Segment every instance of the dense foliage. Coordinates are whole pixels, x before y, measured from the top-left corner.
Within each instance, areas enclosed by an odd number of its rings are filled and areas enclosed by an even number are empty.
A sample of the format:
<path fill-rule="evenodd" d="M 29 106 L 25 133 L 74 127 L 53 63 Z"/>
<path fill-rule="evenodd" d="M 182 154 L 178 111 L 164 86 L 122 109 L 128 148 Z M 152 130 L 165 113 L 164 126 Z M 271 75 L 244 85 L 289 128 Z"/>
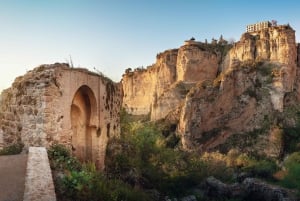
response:
<path fill-rule="evenodd" d="M 275 161 L 265 158 L 258 158 L 242 153 L 235 149 L 231 149 L 227 154 L 222 154 L 218 152 L 202 153 L 188 153 L 181 150 L 173 128 L 161 123 L 154 123 L 146 121 L 147 117 L 142 121 L 138 121 L 131 116 L 123 112 L 122 115 L 122 133 L 120 137 L 110 139 L 108 146 L 106 160 L 106 167 L 104 172 L 97 171 L 94 164 L 90 163 L 81 165 L 76 159 L 72 157 L 67 149 L 60 145 L 54 145 L 49 151 L 49 156 L 54 174 L 56 190 L 59 200 L 67 201 L 71 200 L 112 201 L 162 200 L 165 196 L 176 197 L 181 197 L 192 194 L 197 196 L 198 200 L 205 200 L 200 193 L 195 191 L 207 177 L 212 176 L 226 182 L 234 182 L 239 181 L 238 175 L 243 173 L 252 177 L 258 177 L 265 180 L 278 183 L 286 187 L 299 189 L 300 169 L 300 155 L 297 151 L 289 157 L 283 164 L 284 172 L 280 182 L 277 182 L 273 175 L 281 169 Z"/>
<path fill-rule="evenodd" d="M 54 176 L 55 188 L 58 200 L 69 201 L 77 200 L 84 201 L 117 201 L 126 200 L 131 201 L 146 200 L 144 201 L 150 200 L 144 192 L 134 189 L 129 185 L 120 180 L 116 179 L 108 179 L 105 174 L 96 170 L 95 165 L 91 163 L 83 164 L 83 165 L 78 162 L 78 160 L 71 156 L 68 150 L 64 146 L 60 145 L 54 145 L 49 149 L 48 154 L 49 155 L 51 168 L 53 169 Z"/>

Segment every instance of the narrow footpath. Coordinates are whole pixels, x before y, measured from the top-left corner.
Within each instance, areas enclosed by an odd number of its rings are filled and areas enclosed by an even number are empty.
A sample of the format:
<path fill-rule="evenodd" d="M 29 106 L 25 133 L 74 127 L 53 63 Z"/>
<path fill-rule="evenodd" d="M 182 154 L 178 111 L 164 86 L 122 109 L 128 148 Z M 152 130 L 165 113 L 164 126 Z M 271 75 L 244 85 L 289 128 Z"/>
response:
<path fill-rule="evenodd" d="M 22 201 L 23 199 L 25 180 L 26 169 L 27 163 L 27 154 L 18 154 L 20 155 L 0 156 L 0 201 Z"/>

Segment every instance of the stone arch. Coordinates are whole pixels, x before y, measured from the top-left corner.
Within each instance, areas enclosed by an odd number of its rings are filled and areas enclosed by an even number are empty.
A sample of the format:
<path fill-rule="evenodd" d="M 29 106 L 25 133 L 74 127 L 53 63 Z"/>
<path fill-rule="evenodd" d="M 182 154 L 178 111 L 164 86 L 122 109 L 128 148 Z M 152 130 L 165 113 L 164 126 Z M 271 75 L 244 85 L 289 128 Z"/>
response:
<path fill-rule="evenodd" d="M 83 84 L 76 92 L 73 98 L 71 106 L 71 110 L 70 114 L 71 116 L 72 138 L 71 142 L 73 155 L 75 155 L 79 160 L 84 161 L 93 161 L 93 148 L 92 135 L 96 133 L 97 113 L 97 104 L 95 96 L 92 90 L 87 86 Z"/>

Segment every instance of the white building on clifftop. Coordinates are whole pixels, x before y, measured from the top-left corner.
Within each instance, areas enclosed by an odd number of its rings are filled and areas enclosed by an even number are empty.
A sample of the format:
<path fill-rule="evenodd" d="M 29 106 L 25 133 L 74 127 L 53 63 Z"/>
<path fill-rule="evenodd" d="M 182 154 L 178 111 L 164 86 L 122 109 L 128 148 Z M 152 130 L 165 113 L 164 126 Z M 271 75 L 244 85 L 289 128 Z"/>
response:
<path fill-rule="evenodd" d="M 257 31 L 271 27 L 272 24 L 270 23 L 272 22 L 266 21 L 262 22 L 260 22 L 253 24 L 247 25 L 246 31 L 249 32 L 253 32 Z"/>

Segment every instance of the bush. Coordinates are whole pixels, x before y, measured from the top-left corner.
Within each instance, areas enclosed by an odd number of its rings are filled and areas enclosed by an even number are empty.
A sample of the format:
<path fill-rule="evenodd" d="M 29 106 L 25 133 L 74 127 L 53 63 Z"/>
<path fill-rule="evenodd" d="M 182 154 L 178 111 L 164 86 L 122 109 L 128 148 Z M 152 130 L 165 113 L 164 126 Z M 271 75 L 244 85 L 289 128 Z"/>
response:
<path fill-rule="evenodd" d="M 130 201 L 136 201 L 141 200 L 150 201 L 149 196 L 145 193 L 139 190 L 134 189 L 129 185 L 118 179 L 109 178 L 104 174 L 96 170 L 95 164 L 89 163 L 81 165 L 76 158 L 72 157 L 68 149 L 62 145 L 57 145 L 52 146 L 48 151 L 48 155 L 50 160 L 51 167 L 55 173 L 53 174 L 55 178 L 54 179 L 56 190 L 57 195 L 60 200 L 69 201 L 73 200 L 90 201 L 119 201 L 123 200 Z"/>
<path fill-rule="evenodd" d="M 15 155 L 21 153 L 23 149 L 24 145 L 25 144 L 19 143 L 15 143 L 17 144 L 13 144 L 9 146 L 5 147 L 1 150 L 0 151 L 0 155 Z"/>
<path fill-rule="evenodd" d="M 217 168 L 210 166 L 206 166 L 199 156 L 177 150 L 170 148 L 176 144 L 177 139 L 171 139 L 172 135 L 165 137 L 155 124 L 150 123 L 134 122 L 122 127 L 127 129 L 122 131 L 121 139 L 114 139 L 109 142 L 107 153 L 107 157 L 110 160 L 106 162 L 106 172 L 113 178 L 120 178 L 128 184 L 146 189 L 156 189 L 164 194 L 177 196 L 184 195 L 188 189 L 193 187 L 200 183 L 207 175 L 207 170 Z M 219 172 L 225 173 L 223 170 Z"/>
<path fill-rule="evenodd" d="M 91 201 L 124 201 L 122 200 L 131 201 L 136 201 L 141 200 L 150 201 L 149 196 L 145 193 L 141 191 L 134 189 L 129 185 L 120 180 L 116 179 L 108 179 L 105 175 L 101 173 L 96 171 L 95 168 L 89 169 L 85 168 L 80 171 L 72 171 L 66 176 L 62 179 L 62 186 L 61 191 L 65 194 L 63 195 L 72 200 Z"/>
<path fill-rule="evenodd" d="M 287 169 L 288 168 L 293 165 L 296 164 L 300 164 L 300 152 L 295 152 L 293 153 L 287 157 L 288 158 L 284 161 L 284 165 Z"/>
<path fill-rule="evenodd" d="M 281 182 L 281 183 L 284 187 L 298 189 L 299 191 L 300 187 L 300 163 L 293 163 L 295 164 L 291 164 L 287 169 L 288 173 L 287 174 L 283 179 Z"/>
<path fill-rule="evenodd" d="M 52 169 L 60 170 L 64 170 L 66 169 L 70 171 L 76 170 L 80 170 L 81 169 L 81 165 L 80 163 L 76 158 L 71 156 L 70 152 L 65 146 L 58 144 L 53 144 L 48 151 L 48 156 L 50 160 L 50 165 Z"/>
<path fill-rule="evenodd" d="M 296 127 L 292 127 L 284 128 L 284 148 L 286 153 L 289 153 L 300 150 L 299 149 L 300 141 L 300 136 L 299 134 L 300 130 L 300 126 L 298 121 Z"/>
<path fill-rule="evenodd" d="M 287 171 L 287 173 L 281 182 L 282 185 L 288 188 L 295 188 L 299 190 L 300 188 L 300 152 L 295 152 L 288 156 L 288 158 L 284 161 L 284 165 Z"/>
<path fill-rule="evenodd" d="M 266 160 L 253 160 L 249 165 L 243 168 L 243 170 L 244 170 L 251 173 L 253 176 L 258 177 L 264 178 L 267 179 L 273 179 L 273 175 L 277 170 L 278 168 L 275 162 Z"/>

